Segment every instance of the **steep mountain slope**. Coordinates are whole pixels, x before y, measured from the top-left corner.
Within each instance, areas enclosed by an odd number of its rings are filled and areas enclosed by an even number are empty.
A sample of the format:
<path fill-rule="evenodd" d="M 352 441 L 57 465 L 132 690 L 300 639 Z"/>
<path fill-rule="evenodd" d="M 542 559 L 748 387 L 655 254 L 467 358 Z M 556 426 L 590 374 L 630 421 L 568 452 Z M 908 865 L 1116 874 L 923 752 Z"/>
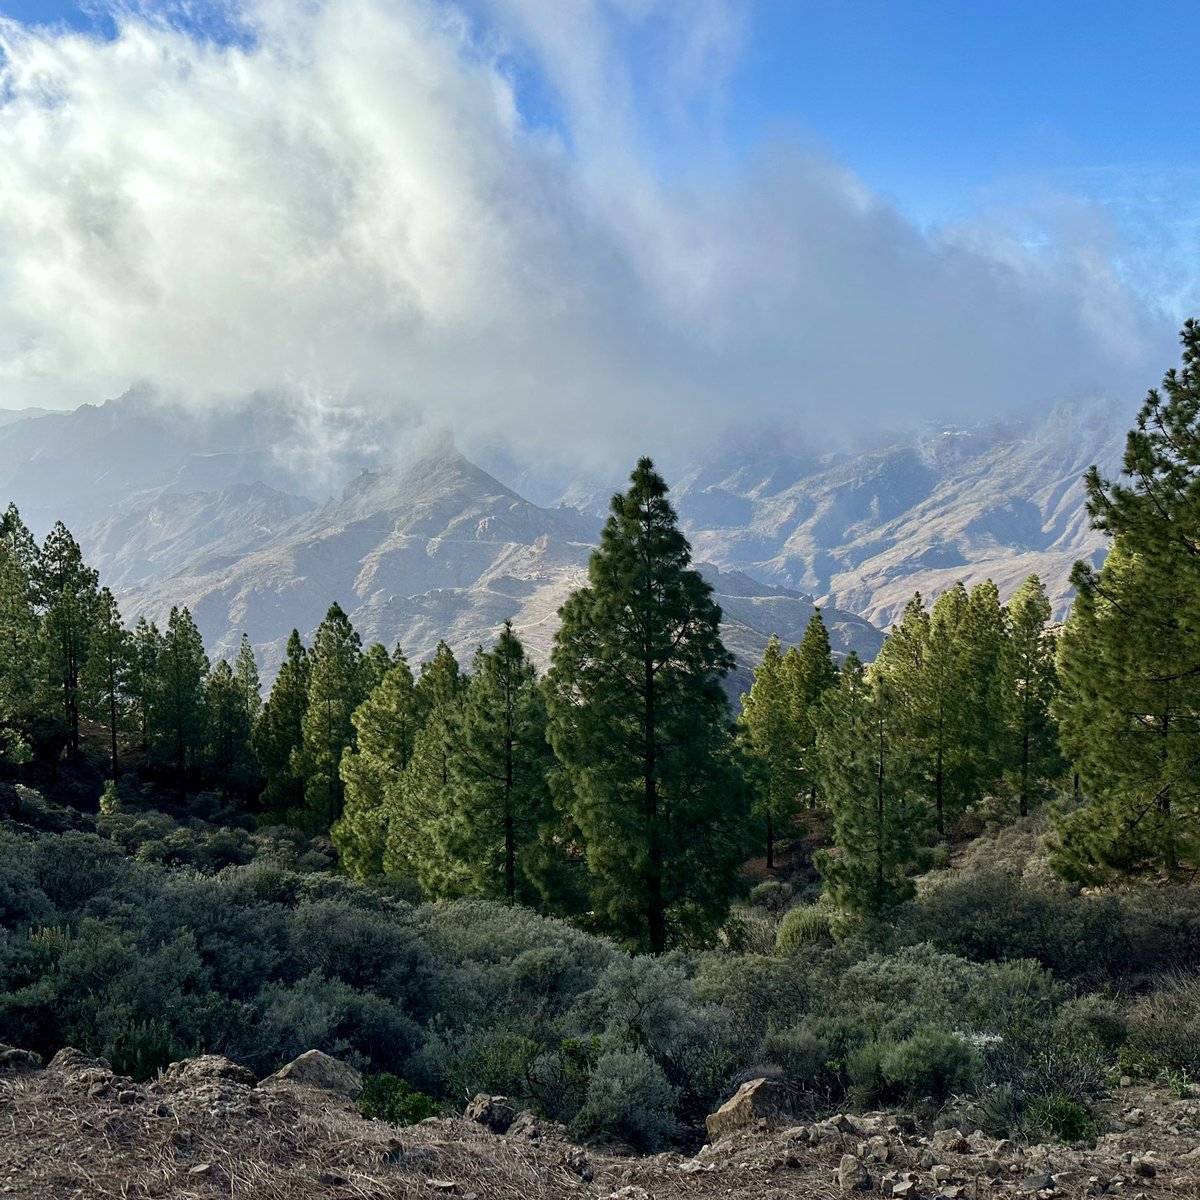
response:
<path fill-rule="evenodd" d="M 115 548 L 123 531 L 169 530 L 170 534 L 130 559 L 120 588 L 124 612 L 161 621 L 172 603 L 188 604 L 209 645 L 230 654 L 245 629 L 272 674 L 293 626 L 309 636 L 333 599 L 349 612 L 366 640 L 400 644 L 416 662 L 429 657 L 441 637 L 463 658 L 492 639 L 503 621 L 511 618 L 537 659 L 546 660 L 557 623 L 556 611 L 572 590 L 586 581 L 586 562 L 599 533 L 599 522 L 572 509 L 544 509 L 529 503 L 444 444 L 402 466 L 358 475 L 338 500 L 296 517 L 286 497 L 260 489 L 231 489 L 216 497 L 171 497 L 89 531 L 83 542 L 119 572 Z M 744 688 L 771 632 L 789 641 L 799 640 L 814 607 L 809 596 L 757 582 L 743 574 L 704 568 L 726 613 L 725 634 L 741 665 L 731 688 Z M 835 649 L 872 657 L 879 646 L 879 632 L 853 613 L 826 613 Z M 195 536 L 191 542 L 153 515 L 163 509 L 185 513 L 182 528 Z M 282 521 L 277 531 L 252 518 L 265 506 Z M 161 564 L 177 563 L 166 575 L 140 570 L 143 563 Z M 196 540 L 203 529 L 218 535 L 206 546 Z"/>
<path fill-rule="evenodd" d="M 1028 573 L 1037 571 L 1047 585 L 1058 616 L 1070 605 L 1069 571 L 1077 558 L 1099 560 L 1105 540 L 1090 528 L 1083 506 L 1082 474 L 1091 463 L 1116 471 L 1129 418 L 1123 407 L 1061 407 L 1032 431 L 998 428 L 947 432 L 868 454 L 746 462 L 739 454 L 686 473 L 674 493 L 698 557 L 817 594 L 834 606 L 862 614 L 882 628 L 890 625 L 915 590 L 933 596 L 961 579 L 970 584 L 991 576 L 1007 596 Z"/>

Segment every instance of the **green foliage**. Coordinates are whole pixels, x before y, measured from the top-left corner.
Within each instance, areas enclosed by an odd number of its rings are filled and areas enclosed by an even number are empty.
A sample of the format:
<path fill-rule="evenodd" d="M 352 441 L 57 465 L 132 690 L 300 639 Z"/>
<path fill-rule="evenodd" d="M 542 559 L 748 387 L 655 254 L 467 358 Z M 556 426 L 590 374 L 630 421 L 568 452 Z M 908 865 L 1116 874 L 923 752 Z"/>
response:
<path fill-rule="evenodd" d="M 352 716 L 356 740 L 343 754 L 340 771 L 345 791 L 343 814 L 331 832 L 345 868 L 358 879 L 368 878 L 383 873 L 389 814 L 398 808 L 402 776 L 412 757 L 417 728 L 417 701 L 412 673 L 403 655 L 399 655 Z"/>
<path fill-rule="evenodd" d="M 178 785 L 182 788 L 184 774 L 203 763 L 206 733 L 204 702 L 204 682 L 209 670 L 209 663 L 200 634 L 187 608 L 172 607 L 166 629 L 157 648 L 157 655 L 152 669 L 150 735 L 150 750 L 155 763 L 173 768 Z"/>
<path fill-rule="evenodd" d="M 1060 1093 L 1052 1093 L 1048 1095 L 1033 1097 L 1024 1113 L 1024 1122 L 1027 1127 L 1067 1143 L 1087 1142 L 1094 1140 L 1096 1129 L 1095 1122 L 1086 1107 L 1074 1099 Z"/>
<path fill-rule="evenodd" d="M 666 484 L 646 458 L 635 469 L 628 492 L 614 497 L 598 550 L 589 561 L 589 585 L 576 592 L 561 609 L 549 680 L 550 737 L 559 765 L 559 800 L 581 836 L 591 879 L 591 902 L 598 926 L 628 944 L 660 953 L 669 945 L 709 941 L 726 917 L 745 843 L 748 796 L 732 743 L 729 705 L 720 683 L 733 663 L 719 636 L 720 611 L 700 573 L 690 567 L 690 549 L 668 501 Z"/>
<path fill-rule="evenodd" d="M 807 944 L 832 940 L 831 916 L 829 910 L 816 905 L 797 905 L 785 913 L 777 931 L 776 940 L 776 952 L 782 955 L 793 955 L 797 948 Z"/>
<path fill-rule="evenodd" d="M 866 1043 L 850 1051 L 846 1061 L 846 1071 L 855 1102 L 864 1107 L 876 1107 L 883 1104 L 903 1104 L 911 1106 L 923 1101 L 942 1104 L 953 1094 L 969 1091 L 975 1086 L 981 1066 L 980 1055 L 961 1035 L 930 1027 L 916 1029 L 909 1037 L 896 1042 L 880 1041 Z"/>
<path fill-rule="evenodd" d="M 1161 1072 L 1182 1072 L 1193 1078 L 1200 1078 L 1200 977 L 1193 975 L 1179 975 L 1137 1001 L 1128 1016 L 1128 1042 L 1120 1049 L 1119 1060 L 1123 1070 L 1144 1078 L 1154 1078 Z"/>
<path fill-rule="evenodd" d="M 307 825 L 314 830 L 328 830 L 341 817 L 345 788 L 340 775 L 340 765 L 344 754 L 354 741 L 353 714 L 365 697 L 361 639 L 341 607 L 335 602 L 329 609 L 317 630 L 309 657 L 310 673 L 306 705 L 301 721 L 301 742 L 292 765 L 292 772 L 303 780 Z"/>
<path fill-rule="evenodd" d="M 364 1077 L 362 1090 L 358 1102 L 360 1111 L 367 1119 L 380 1119 L 398 1126 L 405 1126 L 415 1124 L 439 1113 L 440 1107 L 433 1098 L 415 1089 L 405 1080 L 385 1071 Z"/>
<path fill-rule="evenodd" d="M 1078 562 L 1071 579 L 1078 590 L 1071 616 L 1062 636 L 1058 663 L 1063 689 L 1058 711 L 1063 747 L 1090 802 L 1061 821 L 1055 865 L 1068 878 L 1087 882 L 1157 871 L 1193 873 L 1200 860 L 1200 679 L 1194 668 L 1200 648 L 1200 592 L 1195 585 L 1196 551 L 1200 537 L 1200 324 L 1190 320 L 1183 329 L 1183 369 L 1168 371 L 1160 391 L 1150 392 L 1127 439 L 1123 468 L 1127 482 L 1108 482 L 1093 468 L 1087 476 L 1088 510 L 1095 525 L 1114 539 L 1102 569 Z"/>
<path fill-rule="evenodd" d="M 306 782 L 295 771 L 303 738 L 303 723 L 307 708 L 311 666 L 309 654 L 297 631 L 293 630 L 287 643 L 286 656 L 268 698 L 255 722 L 252 734 L 252 747 L 266 785 L 262 798 L 263 807 L 276 815 L 297 813 L 303 803 Z"/>
<path fill-rule="evenodd" d="M 833 851 L 820 853 L 815 860 L 833 906 L 852 912 L 877 914 L 899 903 L 913 892 L 906 873 L 913 857 L 912 826 L 914 806 L 910 801 L 910 760 L 903 742 L 902 709 L 887 675 L 868 676 L 861 663 L 852 655 L 845 664 L 837 687 L 829 689 L 823 701 L 823 724 L 816 743 L 822 792 L 833 815 Z"/>
<path fill-rule="evenodd" d="M 613 1134 L 637 1149 L 651 1152 L 660 1148 L 675 1133 L 675 1122 L 671 1115 L 676 1095 L 660 1068 L 644 1050 L 613 1050 L 600 1058 L 591 1076 L 583 1106 L 572 1124 L 572 1133 L 584 1136 L 603 1131 Z"/>

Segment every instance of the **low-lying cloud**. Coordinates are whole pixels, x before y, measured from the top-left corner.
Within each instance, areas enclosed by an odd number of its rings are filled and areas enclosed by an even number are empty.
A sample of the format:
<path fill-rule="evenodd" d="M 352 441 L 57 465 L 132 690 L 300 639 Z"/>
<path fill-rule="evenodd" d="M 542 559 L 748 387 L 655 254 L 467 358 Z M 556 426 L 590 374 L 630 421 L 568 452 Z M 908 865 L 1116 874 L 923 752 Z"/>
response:
<path fill-rule="evenodd" d="M 763 422 L 816 434 L 933 418 L 966 420 L 1027 410 L 1069 396 L 1142 389 L 1161 364 L 1162 335 L 1114 274 L 1110 233 L 1085 214 L 1047 248 L 988 225 L 923 234 L 837 162 L 782 140 L 733 168 L 692 154 L 686 171 L 663 171 L 640 116 L 649 106 L 696 146 L 705 141 L 746 15 L 732 0 L 414 0 L 267 0 L 230 9 L 245 36 L 230 44 L 207 40 L 168 19 L 124 14 L 114 40 L 0 22 L 0 402 L 9 406 L 95 401 L 141 379 L 198 403 L 285 385 L 323 402 L 357 396 L 453 429 L 467 445 L 496 438 L 588 463 L 708 437 L 716 427 Z M 627 63 L 629 38 L 651 22 L 660 40 L 664 66 L 651 96 Z M 522 81 L 533 77 L 551 113 L 531 110 Z"/>

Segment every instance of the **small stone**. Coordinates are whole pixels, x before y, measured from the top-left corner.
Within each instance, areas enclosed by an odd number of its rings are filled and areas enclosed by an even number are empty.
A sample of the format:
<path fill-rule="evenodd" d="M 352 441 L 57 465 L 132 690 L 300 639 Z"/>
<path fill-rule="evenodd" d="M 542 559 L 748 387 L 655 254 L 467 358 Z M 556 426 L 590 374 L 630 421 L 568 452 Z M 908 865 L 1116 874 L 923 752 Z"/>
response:
<path fill-rule="evenodd" d="M 1133 1161 L 1132 1165 L 1134 1173 L 1139 1176 L 1146 1178 L 1152 1178 L 1156 1176 L 1157 1172 L 1156 1166 L 1153 1162 L 1146 1158 L 1138 1158 Z"/>
<path fill-rule="evenodd" d="M 977 1168 L 978 1172 L 994 1177 L 1001 1175 L 1003 1169 L 1000 1163 L 994 1158 L 986 1158 L 979 1163 Z"/>
<path fill-rule="evenodd" d="M 1120 1076 L 1119 1087 L 1123 1089 L 1129 1088 L 1133 1086 L 1133 1079 L 1127 1075 Z"/>
<path fill-rule="evenodd" d="M 837 1170 L 837 1182 L 841 1191 L 846 1193 L 868 1189 L 871 1183 L 869 1172 L 861 1160 L 853 1155 L 847 1154 L 842 1157 Z"/>
<path fill-rule="evenodd" d="M 1047 1174 L 1039 1174 L 1028 1177 L 1021 1185 L 1021 1191 L 1032 1193 L 1052 1189 L 1054 1185 L 1053 1177 Z"/>
<path fill-rule="evenodd" d="M 431 1189 L 439 1192 L 448 1193 L 456 1191 L 458 1186 L 457 1182 L 453 1180 L 449 1180 L 427 1179 L 427 1186 Z"/>
<path fill-rule="evenodd" d="M 895 1182 L 892 1186 L 891 1195 L 901 1197 L 906 1197 L 914 1194 L 916 1189 L 916 1184 L 911 1180 L 906 1179 Z"/>
<path fill-rule="evenodd" d="M 199 1163 L 188 1169 L 188 1174 L 192 1176 L 200 1176 L 208 1174 L 212 1171 L 211 1165 L 207 1163 Z"/>
<path fill-rule="evenodd" d="M 954 1173 L 953 1168 L 945 1164 L 935 1164 L 929 1172 L 934 1183 L 940 1185 L 953 1179 Z"/>
<path fill-rule="evenodd" d="M 134 1104 L 139 1098 L 138 1094 L 135 1090 L 126 1090 L 118 1091 L 117 1098 L 118 1103 L 123 1104 Z"/>
<path fill-rule="evenodd" d="M 882 1164 L 888 1162 L 891 1155 L 891 1146 L 887 1137 L 878 1135 L 868 1139 L 864 1146 L 863 1156 L 867 1161 Z"/>
<path fill-rule="evenodd" d="M 591 1182 L 594 1177 L 594 1170 L 586 1153 L 579 1149 L 575 1149 L 568 1156 L 566 1163 L 567 1168 L 584 1182 Z"/>

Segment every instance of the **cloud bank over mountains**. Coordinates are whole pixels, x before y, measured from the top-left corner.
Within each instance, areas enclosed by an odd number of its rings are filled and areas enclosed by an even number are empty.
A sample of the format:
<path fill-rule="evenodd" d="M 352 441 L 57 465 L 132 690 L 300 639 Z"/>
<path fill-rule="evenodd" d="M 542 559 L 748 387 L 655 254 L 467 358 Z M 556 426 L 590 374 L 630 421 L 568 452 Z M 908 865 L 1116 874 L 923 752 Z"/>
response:
<path fill-rule="evenodd" d="M 768 423 L 823 434 L 931 419 L 969 421 L 1045 407 L 1061 398 L 1113 392 L 1136 398 L 1159 373 L 1172 332 L 1148 316 L 1116 276 L 1106 228 L 1072 218 L 1048 245 L 994 226 L 921 231 L 798 132 L 736 162 L 721 150 L 721 99 L 751 10 L 726 0 L 304 0 L 230 4 L 224 16 L 238 37 L 216 40 L 169 16 L 123 12 L 114 39 L 0 23 L 0 405 L 62 405 L 100 400 L 142 380 L 200 406 L 262 388 L 288 387 L 324 406 L 352 396 L 457 431 L 466 448 L 499 437 L 599 467 L 736 424 Z"/>

